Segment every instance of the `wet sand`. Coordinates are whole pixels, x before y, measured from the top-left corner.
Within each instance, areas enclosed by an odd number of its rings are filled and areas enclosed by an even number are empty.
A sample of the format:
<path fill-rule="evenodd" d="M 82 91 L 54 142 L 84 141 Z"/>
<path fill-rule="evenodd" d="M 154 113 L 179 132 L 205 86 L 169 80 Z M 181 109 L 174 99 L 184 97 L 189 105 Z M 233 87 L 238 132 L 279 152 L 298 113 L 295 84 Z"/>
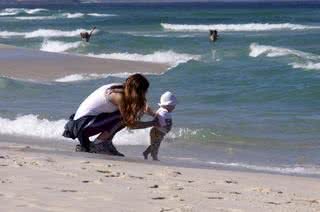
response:
<path fill-rule="evenodd" d="M 231 211 L 235 212 L 244 211 L 320 211 L 320 179 L 256 173 L 178 167 L 165 165 L 161 162 L 144 161 L 141 156 L 123 158 L 94 154 L 73 152 L 74 144 L 64 141 L 46 140 L 24 137 L 8 137 L 2 136 L 0 143 L 0 211 L 86 211 L 93 210 L 124 211 L 146 211 L 150 212 L 179 211 L 198 212 Z"/>
<path fill-rule="evenodd" d="M 160 64 L 145 62 L 140 62 L 109 59 L 104 59 L 68 54 L 52 53 L 35 50 L 20 48 L 4 45 L 0 45 L 0 76 L 8 77 L 17 79 L 28 80 L 51 81 L 75 74 L 105 74 L 128 73 L 141 73 L 160 74 L 165 72 L 170 67 L 165 64 Z"/>

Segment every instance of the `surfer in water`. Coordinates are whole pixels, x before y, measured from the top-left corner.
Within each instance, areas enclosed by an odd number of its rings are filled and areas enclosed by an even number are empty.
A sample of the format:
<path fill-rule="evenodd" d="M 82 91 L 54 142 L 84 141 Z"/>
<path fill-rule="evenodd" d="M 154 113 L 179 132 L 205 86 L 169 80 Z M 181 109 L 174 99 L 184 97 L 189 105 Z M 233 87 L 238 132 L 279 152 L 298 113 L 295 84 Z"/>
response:
<path fill-rule="evenodd" d="M 84 41 L 89 42 L 92 34 L 96 28 L 97 27 L 93 27 L 93 28 L 89 33 L 87 32 L 81 32 L 80 34 L 81 40 L 86 40 Z"/>
<path fill-rule="evenodd" d="M 209 30 L 210 36 L 209 34 L 209 39 L 213 42 L 215 42 L 218 38 L 218 34 L 217 30 Z"/>

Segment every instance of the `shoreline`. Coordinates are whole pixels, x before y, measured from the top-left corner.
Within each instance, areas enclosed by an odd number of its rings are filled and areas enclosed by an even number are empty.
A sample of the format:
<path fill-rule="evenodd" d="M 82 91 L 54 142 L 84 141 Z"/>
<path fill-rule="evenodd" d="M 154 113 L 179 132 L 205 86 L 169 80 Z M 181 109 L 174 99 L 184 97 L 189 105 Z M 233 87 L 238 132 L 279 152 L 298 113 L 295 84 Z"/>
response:
<path fill-rule="evenodd" d="M 52 81 L 73 75 L 108 74 L 136 73 L 157 74 L 163 74 L 168 70 L 169 66 L 165 64 L 152 63 L 148 62 L 133 61 L 110 59 L 104 59 L 84 56 L 80 55 L 63 53 L 54 53 L 37 50 L 22 48 L 0 44 L 0 60 L 1 68 L 0 75 L 3 77 L 13 78 L 23 80 L 48 81 Z"/>
<path fill-rule="evenodd" d="M 121 158 L 104 155 L 72 152 L 74 145 L 54 140 L 35 139 L 24 137 L 3 137 L 0 141 L 1 154 L 0 161 L 0 173 L 1 183 L 0 201 L 7 203 L 1 204 L 0 208 L 5 211 L 11 210 L 24 211 L 44 210 L 57 211 L 86 211 L 90 209 L 102 209 L 107 206 L 110 211 L 258 211 L 320 211 L 320 179 L 305 177 L 258 173 L 211 169 L 176 167 L 160 162 L 156 162 L 130 157 Z"/>

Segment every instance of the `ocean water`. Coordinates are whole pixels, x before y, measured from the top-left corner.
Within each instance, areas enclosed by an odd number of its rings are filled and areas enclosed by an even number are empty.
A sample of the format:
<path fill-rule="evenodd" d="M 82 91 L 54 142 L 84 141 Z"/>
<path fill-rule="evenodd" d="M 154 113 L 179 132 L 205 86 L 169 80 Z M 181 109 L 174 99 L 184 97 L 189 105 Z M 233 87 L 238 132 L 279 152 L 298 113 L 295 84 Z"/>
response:
<path fill-rule="evenodd" d="M 45 6 L 41 8 L 0 8 L 0 43 L 52 52 L 68 52 L 96 57 L 121 59 L 169 64 L 170 68 L 164 75 L 148 75 L 151 85 L 147 98 L 155 109 L 161 93 L 167 90 L 174 92 L 180 101 L 174 114 L 174 128 L 167 138 L 161 156 L 188 158 L 211 167 L 221 167 L 245 169 L 259 171 L 320 176 L 320 48 L 320 3 L 300 4 L 246 4 L 200 3 L 194 4 L 123 4 L 101 5 L 87 4 L 76 6 Z M 28 136 L 63 140 L 61 134 L 68 116 L 75 111 L 81 101 L 97 87 L 110 82 L 122 82 L 128 74 L 106 75 L 96 75 L 93 70 L 88 70 L 88 75 L 72 75 L 49 82 L 32 82 L 0 77 L 0 134 Z M 148 145 L 148 130 L 130 131 L 125 130 L 114 139 L 117 145 Z M 79 33 L 84 30 L 88 30 L 94 26 L 98 27 L 90 43 L 79 42 Z M 215 43 L 208 42 L 208 29 L 217 29 L 221 38 Z"/>

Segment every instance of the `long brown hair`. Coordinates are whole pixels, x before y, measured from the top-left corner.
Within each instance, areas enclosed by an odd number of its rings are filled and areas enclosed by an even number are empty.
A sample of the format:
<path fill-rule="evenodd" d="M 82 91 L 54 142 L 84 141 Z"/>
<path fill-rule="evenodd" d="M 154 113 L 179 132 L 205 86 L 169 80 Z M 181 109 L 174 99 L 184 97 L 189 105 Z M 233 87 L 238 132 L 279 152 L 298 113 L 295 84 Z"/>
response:
<path fill-rule="evenodd" d="M 135 123 L 135 122 L 139 120 L 143 114 L 146 104 L 146 93 L 149 87 L 149 83 L 148 81 L 143 75 L 139 74 L 134 74 L 130 76 L 129 76 L 124 84 L 124 94 L 122 100 L 120 104 L 120 111 L 124 122 L 127 127 L 133 127 Z"/>

